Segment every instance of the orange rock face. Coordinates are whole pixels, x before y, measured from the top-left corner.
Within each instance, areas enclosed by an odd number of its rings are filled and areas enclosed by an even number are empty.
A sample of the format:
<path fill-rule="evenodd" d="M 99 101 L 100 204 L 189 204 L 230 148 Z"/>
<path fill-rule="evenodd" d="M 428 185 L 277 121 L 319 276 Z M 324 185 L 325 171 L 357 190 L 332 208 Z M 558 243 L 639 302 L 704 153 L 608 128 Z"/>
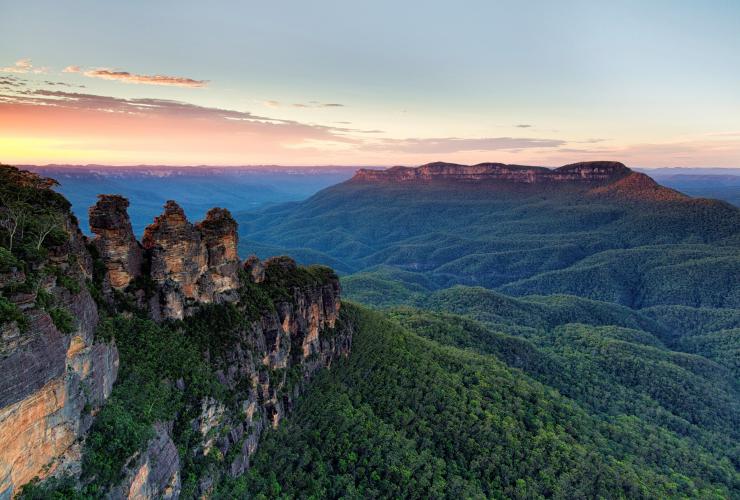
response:
<path fill-rule="evenodd" d="M 118 366 L 118 354 L 113 346 L 103 343 L 93 343 L 92 332 L 93 321 L 79 321 L 76 331 L 68 336 L 60 335 L 45 313 L 32 309 L 26 313 L 31 319 L 31 327 L 34 337 L 0 360 L 0 371 L 5 377 L 0 385 L 0 444 L 0 498 L 10 497 L 21 486 L 37 476 L 42 478 L 54 471 L 58 460 L 90 426 L 92 417 L 84 411 L 84 407 L 97 408 L 110 395 Z M 95 306 L 85 291 L 73 299 L 78 305 L 77 312 L 82 319 L 86 315 L 85 308 Z"/>
<path fill-rule="evenodd" d="M 473 166 L 440 162 L 431 163 L 414 168 L 406 167 L 395 167 L 385 170 L 359 169 L 352 180 L 356 182 L 385 182 L 396 183 L 419 182 L 458 182 L 532 184 L 555 183 L 569 182 L 583 184 L 596 184 L 614 181 L 632 172 L 620 162 L 595 161 L 571 164 L 555 169 L 531 166 L 511 165 L 499 163 L 482 163 Z"/>
<path fill-rule="evenodd" d="M 67 399 L 67 390 L 62 377 L 51 381 L 40 390 L 23 400 L 0 410 L 0 441 L 3 445 L 0 449 L 0 494 L 4 491 L 13 491 L 13 487 L 23 485 L 38 475 L 45 475 L 43 469 L 53 457 L 61 455 L 77 437 L 76 430 L 71 422 L 62 422 L 58 425 L 53 424 L 54 417 L 63 412 Z"/>

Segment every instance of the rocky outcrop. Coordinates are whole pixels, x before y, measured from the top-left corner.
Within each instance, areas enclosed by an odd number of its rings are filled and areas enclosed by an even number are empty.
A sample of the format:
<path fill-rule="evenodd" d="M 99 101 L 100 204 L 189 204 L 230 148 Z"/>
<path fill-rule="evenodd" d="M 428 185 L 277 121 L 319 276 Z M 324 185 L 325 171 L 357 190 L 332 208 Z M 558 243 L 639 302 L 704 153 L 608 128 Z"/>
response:
<path fill-rule="evenodd" d="M 118 369 L 118 353 L 114 344 L 95 341 L 94 332 L 98 322 L 97 306 L 84 284 L 92 277 L 92 260 L 75 220 L 68 212 L 60 209 L 66 241 L 49 247 L 43 260 L 36 261 L 23 272 L 16 268 L 0 273 L 3 299 L 17 307 L 21 314 L 21 319 L 0 324 L 0 499 L 11 498 L 20 487 L 36 476 L 44 477 L 54 472 L 78 440 L 91 426 L 94 413 L 111 393 Z M 69 318 L 63 327 L 55 324 L 52 313 Z M 47 190 L 53 183 L 31 183 L 35 189 Z"/>
<path fill-rule="evenodd" d="M 228 210 L 221 208 L 213 208 L 207 212 L 205 219 L 196 225 L 196 229 L 200 232 L 206 250 L 207 272 L 203 274 L 199 281 L 200 301 L 213 301 L 218 295 L 236 289 L 238 285 L 237 272 L 239 265 L 239 259 L 237 254 L 238 240 L 237 224 Z"/>
<path fill-rule="evenodd" d="M 237 254 L 237 224 L 226 209 L 212 209 L 201 222 L 192 225 L 176 202 L 168 202 L 162 215 L 147 228 L 141 245 L 134 237 L 127 211 L 128 201 L 117 195 L 101 195 L 89 214 L 95 236 L 90 251 L 72 216 L 66 211 L 65 228 L 70 238 L 62 244 L 49 247 L 45 261 L 26 268 L 4 268 L 0 275 L 3 302 L 9 299 L 21 317 L 0 324 L 0 485 L 0 500 L 11 499 L 21 486 L 35 477 L 69 475 L 81 487 L 95 478 L 81 476 L 81 455 L 85 436 L 104 401 L 111 393 L 120 363 L 115 343 L 95 341 L 94 332 L 98 323 L 98 304 L 102 304 L 107 314 L 146 310 L 154 320 L 186 319 L 167 327 L 187 330 L 189 314 L 216 312 L 237 318 L 226 331 L 213 331 L 219 342 L 201 349 L 219 386 L 218 397 L 228 394 L 228 404 L 211 396 L 191 396 L 186 410 L 178 411 L 175 422 L 156 422 L 152 439 L 125 461 L 120 482 L 102 485 L 105 497 L 115 499 L 178 498 L 186 485 L 190 494 L 207 497 L 224 474 L 237 476 L 245 472 L 264 432 L 277 426 L 314 375 L 351 351 L 352 327 L 340 321 L 340 285 L 335 272 L 322 266 L 302 267 L 286 256 L 261 261 L 251 256 L 242 266 Z M 187 400 L 189 387 L 181 380 L 161 380 Z M 220 464 L 202 468 L 183 477 L 183 463 Z M 188 445 L 178 450 L 186 434 Z M 195 486 L 191 476 L 198 475 Z"/>
<path fill-rule="evenodd" d="M 274 303 L 275 311 L 263 313 L 241 332 L 233 336 L 233 342 L 221 354 L 211 358 L 211 364 L 221 367 L 217 372 L 220 383 L 242 395 L 238 398 L 236 411 L 213 399 L 203 401 L 200 414 L 192 423 L 192 429 L 202 437 L 202 443 L 197 453 L 205 455 L 216 453 L 224 463 L 224 468 L 229 475 L 237 476 L 248 470 L 250 457 L 257 449 L 262 433 L 278 426 L 306 385 L 320 369 L 329 367 L 339 358 L 348 356 L 351 350 L 352 334 L 351 326 L 339 323 L 340 289 L 338 278 L 333 273 L 325 279 L 318 279 L 312 282 L 286 283 L 281 277 L 298 275 L 300 271 L 293 260 L 286 257 L 277 257 L 261 263 L 255 258 L 250 259 L 250 266 L 263 269 L 260 284 L 265 288 L 276 287 L 287 292 L 285 298 Z M 207 474 L 200 479 L 199 495 L 207 495 L 217 478 Z"/>
<path fill-rule="evenodd" d="M 571 164 L 554 169 L 542 167 L 511 165 L 499 163 L 483 163 L 471 166 L 451 163 L 437 162 L 414 168 L 397 166 L 385 170 L 359 169 L 351 181 L 356 182 L 406 183 L 413 182 L 427 183 L 434 182 L 473 182 L 477 184 L 495 183 L 526 184 L 569 183 L 591 185 L 603 184 L 615 181 L 627 175 L 632 171 L 620 162 L 597 161 Z"/>
<path fill-rule="evenodd" d="M 90 208 L 91 231 L 97 236 L 93 240 L 105 269 L 103 289 L 128 290 L 139 307 L 148 309 L 153 320 L 181 319 L 196 309 L 198 304 L 237 300 L 235 292 L 239 285 L 238 280 L 239 261 L 237 253 L 238 238 L 237 225 L 228 210 L 219 208 L 210 209 L 203 221 L 196 224 L 189 222 L 182 208 L 174 201 L 167 201 L 163 214 L 155 218 L 154 222 L 146 228 L 141 244 L 135 239 L 127 212 L 128 200 L 116 195 L 101 195 L 97 204 Z"/>
<path fill-rule="evenodd" d="M 89 218 L 91 232 L 96 235 L 93 241 L 106 267 L 106 285 L 116 289 L 122 289 L 126 287 L 136 278 L 141 275 L 143 259 L 143 250 L 134 236 L 130 220 L 127 211 L 129 204 L 128 200 L 118 195 L 106 195 L 100 194 L 98 198 L 98 203 L 89 209 Z"/>
<path fill-rule="evenodd" d="M 159 289 L 154 301 L 150 302 L 153 317 L 167 319 L 182 319 L 195 304 L 235 300 L 234 292 L 238 286 L 237 272 L 239 265 L 237 250 L 238 241 L 237 226 L 228 210 L 216 208 L 209 211 L 203 221 L 195 225 L 188 221 L 182 208 L 173 201 L 167 201 L 164 212 L 145 231 L 142 244 L 148 253 L 151 280 Z"/>

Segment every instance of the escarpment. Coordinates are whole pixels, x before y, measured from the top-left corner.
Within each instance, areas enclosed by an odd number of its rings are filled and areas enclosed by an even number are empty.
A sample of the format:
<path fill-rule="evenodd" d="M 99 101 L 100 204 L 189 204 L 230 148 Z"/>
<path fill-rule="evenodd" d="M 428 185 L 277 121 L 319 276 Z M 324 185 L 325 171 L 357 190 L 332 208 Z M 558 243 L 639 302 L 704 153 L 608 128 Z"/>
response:
<path fill-rule="evenodd" d="M 622 163 L 607 161 L 596 161 L 570 164 L 554 169 L 544 167 L 513 165 L 498 163 L 482 163 L 473 166 L 440 162 L 429 163 L 415 168 L 399 166 L 384 170 L 359 169 L 353 179 L 354 181 L 377 182 L 448 182 L 452 181 L 485 182 L 498 182 L 528 184 L 561 183 L 570 182 L 575 183 L 596 184 L 610 182 L 619 179 L 633 172 Z"/>
<path fill-rule="evenodd" d="M 383 170 L 359 169 L 349 182 L 362 184 L 375 183 L 383 185 L 465 185 L 484 189 L 507 190 L 548 190 L 564 192 L 578 192 L 590 196 L 608 197 L 634 201 L 688 201 L 689 197 L 678 192 L 660 185 L 647 175 L 633 171 L 620 162 L 606 161 L 591 161 L 569 164 L 553 169 L 544 167 L 515 165 L 496 163 L 482 163 L 473 166 L 440 162 L 426 164 L 415 168 L 398 166 Z"/>
<path fill-rule="evenodd" d="M 83 237 L 66 201 L 39 179 L 33 184 L 32 193 L 42 189 L 62 215 L 62 227 L 37 258 L 1 248 L 0 286 L 3 311 L 0 326 L 0 500 L 12 498 L 34 477 L 70 481 L 81 493 L 112 498 L 168 498 L 209 496 L 224 478 L 240 476 L 247 470 L 264 432 L 277 427 L 315 374 L 351 352 L 352 326 L 340 318 L 340 286 L 335 272 L 322 266 L 302 267 L 286 256 L 261 261 L 254 256 L 241 263 L 237 253 L 237 225 L 227 210 L 214 208 L 199 223 L 192 224 L 174 201 L 167 202 L 161 215 L 146 229 L 141 243 L 135 238 L 127 211 L 128 200 L 118 195 L 101 195 L 90 211 L 92 239 Z M 129 411 L 146 439 L 113 460 L 114 470 L 106 472 L 95 457 L 111 457 L 107 447 L 131 441 L 129 428 L 111 424 Z M 137 424 L 137 405 L 149 394 L 146 385 L 165 391 L 143 408 L 162 407 L 161 416 L 146 424 Z M 198 354 L 185 363 L 166 369 L 164 360 L 179 359 L 184 349 Z M 169 340 L 154 353 L 147 351 L 146 336 L 152 341 L 165 334 Z M 163 362 L 143 367 L 139 364 L 154 355 Z M 115 403 L 110 412 L 104 402 L 110 397 Z M 199 365 L 195 376 L 186 363 Z M 140 383 L 142 391 L 126 392 Z"/>
<path fill-rule="evenodd" d="M 21 236 L 16 236 L 11 246 L 7 232 L 2 235 L 0 274 L 0 396 L 0 499 L 12 498 L 21 486 L 36 476 L 43 477 L 70 463 L 78 440 L 91 426 L 94 414 L 110 394 L 117 375 L 119 360 L 115 343 L 97 341 L 94 334 L 98 319 L 98 309 L 85 283 L 93 277 L 93 263 L 75 219 L 70 213 L 68 202 L 50 189 L 54 182 L 8 166 L 0 166 L 0 214 L 6 221 L 16 213 L 25 213 Z M 45 239 L 35 235 L 42 224 L 51 230 Z"/>

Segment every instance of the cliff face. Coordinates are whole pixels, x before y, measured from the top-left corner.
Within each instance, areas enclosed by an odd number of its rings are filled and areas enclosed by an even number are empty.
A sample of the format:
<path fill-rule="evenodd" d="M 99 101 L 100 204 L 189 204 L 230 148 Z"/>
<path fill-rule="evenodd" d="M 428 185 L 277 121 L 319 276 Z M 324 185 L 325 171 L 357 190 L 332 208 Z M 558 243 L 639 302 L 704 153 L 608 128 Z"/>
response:
<path fill-rule="evenodd" d="M 154 320 L 184 319 L 196 313 L 203 304 L 232 303 L 240 311 L 264 293 L 272 294 L 272 305 L 230 333 L 224 350 L 205 353 L 219 380 L 238 401 L 237 410 L 212 397 L 200 401 L 200 411 L 190 425 L 200 438 L 194 450 L 193 460 L 215 453 L 229 458 L 223 469 L 232 476 L 242 474 L 249 466 L 249 458 L 256 450 L 263 431 L 276 427 L 289 410 L 305 384 L 319 369 L 330 366 L 336 358 L 348 355 L 351 344 L 351 329 L 337 324 L 340 306 L 338 278 L 332 273 L 317 278 L 298 268 L 294 261 L 284 256 L 261 262 L 254 256 L 241 265 L 237 253 L 237 225 L 227 210 L 216 208 L 209 211 L 203 221 L 192 225 L 175 201 L 167 201 L 163 212 L 146 229 L 141 244 L 135 241 L 126 209 L 128 202 L 119 196 L 101 195 L 97 204 L 90 209 L 90 218 L 105 274 L 103 281 L 106 295 L 114 308 L 122 295 L 131 299 Z M 174 442 L 173 422 L 163 422 L 156 425 L 156 434 L 147 447 L 126 469 L 124 479 L 110 491 L 111 498 L 177 498 L 182 484 L 181 466 Z M 211 470 L 203 472 L 197 485 L 198 495 L 207 495 L 223 473 Z"/>
<path fill-rule="evenodd" d="M 472 166 L 439 162 L 427 164 L 416 168 L 404 167 L 395 167 L 385 170 L 359 169 L 351 181 L 358 182 L 385 182 L 396 183 L 419 182 L 456 182 L 536 184 L 559 183 L 600 184 L 615 181 L 627 175 L 631 172 L 626 166 L 618 162 L 601 161 L 577 163 L 553 169 L 542 167 L 511 165 L 496 163 L 483 163 Z"/>
<path fill-rule="evenodd" d="M 350 353 L 352 329 L 339 321 L 340 293 L 338 277 L 328 268 L 302 268 L 285 256 L 261 262 L 253 256 L 242 265 L 237 254 L 237 225 L 227 210 L 211 209 L 203 221 L 192 225 L 176 202 L 167 202 L 163 213 L 147 228 L 141 244 L 135 239 L 127 212 L 128 200 L 116 195 L 101 195 L 89 214 L 94 238 L 89 242 L 81 233 L 65 199 L 48 189 L 55 183 L 9 167 L 6 173 L 19 186 L 31 186 L 30 196 L 34 203 L 51 203 L 62 215 L 62 236 L 35 254 L 27 244 L 19 254 L 28 260 L 20 261 L 11 252 L 0 246 L 0 420 L 0 499 L 7 500 L 34 477 L 69 476 L 83 489 L 96 478 L 81 475 L 81 458 L 85 451 L 85 438 L 119 374 L 119 353 L 114 342 L 102 342 L 93 337 L 101 315 L 147 315 L 154 320 L 182 320 L 159 325 L 181 335 L 210 306 L 212 317 L 200 318 L 200 335 L 219 338 L 219 349 L 197 346 L 220 388 L 212 397 L 188 396 L 190 389 L 182 379 L 157 381 L 170 387 L 180 401 L 189 401 L 173 420 L 155 422 L 151 439 L 125 461 L 120 482 L 100 485 L 108 498 L 178 498 L 187 477 L 189 494 L 208 495 L 223 475 L 237 476 L 245 471 L 264 431 L 276 427 L 316 372 Z M 196 469 L 197 484 L 193 487 L 193 468 L 185 469 L 181 453 L 184 445 L 186 462 L 222 464 Z M 220 315 L 236 316 L 226 331 L 219 330 Z M 0 199 L 0 217 L 9 214 L 4 198 Z M 0 232 L 3 245 L 9 236 Z M 127 376 L 122 364 L 121 377 Z"/>
<path fill-rule="evenodd" d="M 309 276 L 287 257 L 278 257 L 261 263 L 253 257 L 246 266 L 250 268 L 259 267 L 264 271 L 257 279 L 245 276 L 248 281 L 240 289 L 241 298 L 234 306 L 239 311 L 264 298 L 264 294 L 270 294 L 272 306 L 255 314 L 247 315 L 229 330 L 221 345 L 205 353 L 219 382 L 226 388 L 231 404 L 210 396 L 199 401 L 197 414 L 188 423 L 191 445 L 187 452 L 189 459 L 196 462 L 214 460 L 222 464 L 217 468 L 199 467 L 188 472 L 197 474 L 197 483 L 189 486 L 188 496 L 207 497 L 224 476 L 238 477 L 249 468 L 251 455 L 256 451 L 263 433 L 278 426 L 280 422 L 290 411 L 305 386 L 320 369 L 330 367 L 337 359 L 350 354 L 353 329 L 339 320 L 340 290 L 338 278 L 332 272 L 321 276 Z M 127 467 L 124 478 L 110 493 L 111 498 L 177 498 L 181 494 L 184 472 L 175 444 L 183 435 L 173 431 L 173 421 L 156 424 L 156 434 L 135 461 Z M 175 385 L 184 392 L 187 388 L 179 382 Z"/>
<path fill-rule="evenodd" d="M 59 209 L 58 229 L 64 233 L 64 242 L 48 244 L 43 254 L 26 263 L 18 261 L 0 273 L 1 298 L 19 313 L 15 320 L 0 323 L 0 499 L 11 498 L 17 489 L 35 476 L 45 477 L 66 461 L 65 454 L 71 452 L 74 444 L 90 427 L 94 413 L 110 394 L 117 375 L 118 353 L 114 344 L 95 342 L 94 331 L 98 321 L 98 309 L 84 283 L 92 277 L 92 260 L 76 222 L 66 209 Z M 29 178 L 14 184 L 13 189 L 31 186 L 40 192 L 36 200 L 32 191 L 23 195 L 28 210 L 52 209 L 43 201 L 48 198 L 54 201 L 54 194 L 45 192 L 52 184 L 35 182 L 30 174 L 23 172 Z M 0 206 L 0 212 L 7 210 L 8 206 Z"/>

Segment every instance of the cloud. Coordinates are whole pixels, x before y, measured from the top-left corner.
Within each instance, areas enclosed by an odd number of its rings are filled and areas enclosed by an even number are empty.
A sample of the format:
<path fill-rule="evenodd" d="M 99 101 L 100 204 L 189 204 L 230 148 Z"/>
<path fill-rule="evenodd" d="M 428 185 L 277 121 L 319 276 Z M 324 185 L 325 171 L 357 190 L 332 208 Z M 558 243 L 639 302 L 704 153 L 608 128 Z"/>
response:
<path fill-rule="evenodd" d="M 449 137 L 447 138 L 421 138 L 399 139 L 383 139 L 369 143 L 362 147 L 367 150 L 405 153 L 442 154 L 472 151 L 485 151 L 516 150 L 538 148 L 556 148 L 564 145 L 567 141 L 555 139 L 519 138 L 506 137 L 488 138 L 463 138 Z"/>
<path fill-rule="evenodd" d="M 50 86 L 58 86 L 71 87 L 75 87 L 77 86 L 64 82 L 54 81 L 50 81 L 46 80 L 45 82 L 44 80 L 44 84 Z"/>
<path fill-rule="evenodd" d="M 26 87 L 26 80 L 11 76 L 0 76 L 0 86 L 13 87 Z"/>
<path fill-rule="evenodd" d="M 71 65 L 66 67 L 61 71 L 64 73 L 81 73 L 82 71 L 81 66 Z"/>
<path fill-rule="evenodd" d="M 323 103 L 312 101 L 308 103 L 293 103 L 291 106 L 295 108 L 325 108 L 340 107 L 344 107 L 344 105 L 339 103 Z"/>
<path fill-rule="evenodd" d="M 295 108 L 323 108 L 344 107 L 344 104 L 336 103 L 324 103 L 316 101 L 310 101 L 307 103 L 293 103 L 288 106 Z M 268 107 L 275 108 L 285 106 L 284 104 L 279 101 L 275 100 L 267 100 L 262 103 Z"/>
<path fill-rule="evenodd" d="M 24 73 L 36 73 L 34 74 L 47 73 L 49 68 L 41 67 L 37 67 L 33 66 L 31 59 L 25 58 L 15 62 L 14 66 L 0 67 L 0 72 L 13 73 L 23 74 Z"/>
<path fill-rule="evenodd" d="M 201 106 L 176 100 L 145 98 L 130 99 L 51 88 L 35 88 L 0 90 L 0 139 L 11 134 L 15 137 L 13 149 L 6 151 L 6 161 L 67 161 L 116 163 L 135 162 L 139 163 L 156 162 L 237 164 L 287 162 L 301 164 L 310 158 L 320 163 L 325 152 L 351 150 L 363 140 L 356 134 L 335 127 L 275 118 L 244 111 Z"/>
<path fill-rule="evenodd" d="M 607 141 L 607 139 L 601 138 L 588 138 L 588 139 L 576 141 L 572 141 L 570 142 L 585 144 L 593 144 Z"/>
<path fill-rule="evenodd" d="M 186 87 L 197 88 L 206 87 L 208 80 L 198 80 L 184 77 L 161 75 L 147 75 L 131 73 L 127 71 L 118 71 L 105 68 L 100 68 L 83 71 L 83 73 L 86 77 L 120 81 L 127 83 Z M 67 72 L 77 72 L 69 69 L 79 69 L 74 66 L 68 66 L 65 70 L 71 70 Z"/>
<path fill-rule="evenodd" d="M 530 124 L 518 124 L 514 126 L 518 128 L 530 128 L 533 126 Z"/>

